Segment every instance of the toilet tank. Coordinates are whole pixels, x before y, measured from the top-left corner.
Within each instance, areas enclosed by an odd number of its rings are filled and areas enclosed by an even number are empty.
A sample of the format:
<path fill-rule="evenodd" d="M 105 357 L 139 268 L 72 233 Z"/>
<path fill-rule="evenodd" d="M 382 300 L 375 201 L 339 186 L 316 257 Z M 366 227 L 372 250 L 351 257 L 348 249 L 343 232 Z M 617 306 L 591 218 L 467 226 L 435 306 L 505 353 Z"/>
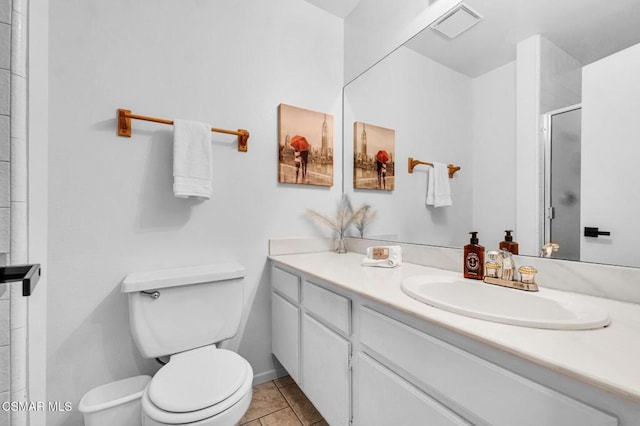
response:
<path fill-rule="evenodd" d="M 243 306 L 243 278 L 246 272 L 243 266 L 234 262 L 222 263 L 133 273 L 126 276 L 121 285 L 121 291 L 128 294 L 130 326 L 133 338 L 142 356 L 152 358 L 169 355 L 195 348 L 216 343 L 232 337 L 236 334 L 242 314 Z"/>

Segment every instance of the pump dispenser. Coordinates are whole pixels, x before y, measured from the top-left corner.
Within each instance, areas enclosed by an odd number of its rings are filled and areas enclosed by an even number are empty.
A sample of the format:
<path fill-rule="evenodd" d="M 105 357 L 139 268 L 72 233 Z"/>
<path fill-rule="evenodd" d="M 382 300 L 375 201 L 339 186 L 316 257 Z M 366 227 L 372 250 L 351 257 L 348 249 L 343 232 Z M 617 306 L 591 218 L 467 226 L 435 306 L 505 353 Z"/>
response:
<path fill-rule="evenodd" d="M 470 232 L 471 236 L 470 243 L 464 246 L 464 264 L 463 269 L 464 277 L 467 278 L 482 280 L 484 273 L 484 256 L 485 248 L 479 244 L 479 241 L 477 237 L 478 232 L 474 231 Z"/>
<path fill-rule="evenodd" d="M 514 231 L 510 230 L 505 230 L 505 237 L 504 241 L 500 242 L 499 245 L 500 250 L 504 250 L 509 252 L 515 255 L 518 255 L 519 246 L 517 242 L 513 241 L 513 238 L 511 234 Z"/>

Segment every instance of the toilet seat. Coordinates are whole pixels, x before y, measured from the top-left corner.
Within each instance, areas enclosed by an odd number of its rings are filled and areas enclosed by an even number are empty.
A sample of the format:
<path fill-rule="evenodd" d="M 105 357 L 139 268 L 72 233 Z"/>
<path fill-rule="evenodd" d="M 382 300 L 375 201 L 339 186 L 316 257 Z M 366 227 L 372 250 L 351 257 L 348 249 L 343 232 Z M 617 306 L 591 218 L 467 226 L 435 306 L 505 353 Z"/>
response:
<path fill-rule="evenodd" d="M 142 408 L 145 415 L 162 424 L 181 424 L 197 422 L 214 416 L 228 409 L 240 401 L 251 389 L 253 374 L 251 367 L 247 361 L 235 353 L 224 349 L 217 349 L 213 345 L 177 354 L 172 356 L 170 361 L 156 373 L 142 396 Z"/>

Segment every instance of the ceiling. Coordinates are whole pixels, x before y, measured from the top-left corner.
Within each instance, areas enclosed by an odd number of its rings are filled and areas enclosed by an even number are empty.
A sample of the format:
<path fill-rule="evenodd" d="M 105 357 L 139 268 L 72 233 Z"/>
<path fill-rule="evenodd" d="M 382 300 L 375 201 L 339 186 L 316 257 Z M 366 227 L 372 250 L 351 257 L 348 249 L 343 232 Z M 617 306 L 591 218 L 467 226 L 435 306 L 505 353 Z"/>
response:
<path fill-rule="evenodd" d="M 331 14 L 341 18 L 345 18 L 355 7 L 361 0 L 304 0 L 307 2 Z"/>
<path fill-rule="evenodd" d="M 515 59 L 517 43 L 535 34 L 541 34 L 585 65 L 640 42 L 640 0 L 479 0 L 467 0 L 463 2 L 484 17 L 479 23 L 454 39 L 448 39 L 428 27 L 407 43 L 406 46 L 455 70 L 471 77 L 481 75 Z"/>

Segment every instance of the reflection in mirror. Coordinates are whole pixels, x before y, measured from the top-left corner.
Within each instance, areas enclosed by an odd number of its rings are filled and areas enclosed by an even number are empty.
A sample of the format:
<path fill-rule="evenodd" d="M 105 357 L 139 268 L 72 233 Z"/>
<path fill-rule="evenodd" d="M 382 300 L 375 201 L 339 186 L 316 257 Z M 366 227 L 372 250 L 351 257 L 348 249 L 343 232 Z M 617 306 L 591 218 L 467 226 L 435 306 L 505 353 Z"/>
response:
<path fill-rule="evenodd" d="M 639 239 L 640 198 L 634 185 L 640 180 L 640 172 L 633 162 L 640 157 L 640 146 L 634 140 L 640 132 L 640 31 L 640 2 L 633 0 L 610 2 L 591 0 L 541 1 L 509 0 L 465 0 L 464 4 L 482 19 L 452 40 L 429 27 L 344 87 L 344 188 L 356 205 L 365 201 L 378 210 L 378 220 L 365 232 L 365 237 L 460 248 L 469 241 L 469 231 L 479 231 L 480 244 L 494 250 L 504 238 L 504 230 L 514 229 L 514 240 L 520 243 L 520 254 L 537 256 L 545 242 L 557 242 L 560 248 L 553 256 L 557 258 L 640 267 L 640 258 L 635 254 L 634 245 Z M 360 158 L 358 135 L 353 133 L 354 122 L 363 122 L 395 131 L 394 180 L 394 190 L 354 189 L 354 158 Z M 418 165 L 411 175 L 407 170 L 407 158 L 462 167 L 448 183 L 454 205 L 447 207 L 426 206 L 428 166 Z M 577 104 L 580 117 L 571 117 L 574 127 L 571 135 L 558 124 Z M 569 138 L 572 143 L 551 143 L 552 133 Z M 596 228 L 608 235 L 585 236 L 585 228 Z M 565 207 L 571 207 L 569 216 L 564 216 Z"/>
<path fill-rule="evenodd" d="M 545 209 L 544 213 L 545 221 L 545 241 L 557 241 L 559 246 L 557 253 L 554 257 L 567 260 L 580 260 L 580 243 L 581 239 L 580 224 L 581 138 L 581 107 L 578 105 L 551 112 L 545 115 L 546 138 L 545 143 Z"/>

